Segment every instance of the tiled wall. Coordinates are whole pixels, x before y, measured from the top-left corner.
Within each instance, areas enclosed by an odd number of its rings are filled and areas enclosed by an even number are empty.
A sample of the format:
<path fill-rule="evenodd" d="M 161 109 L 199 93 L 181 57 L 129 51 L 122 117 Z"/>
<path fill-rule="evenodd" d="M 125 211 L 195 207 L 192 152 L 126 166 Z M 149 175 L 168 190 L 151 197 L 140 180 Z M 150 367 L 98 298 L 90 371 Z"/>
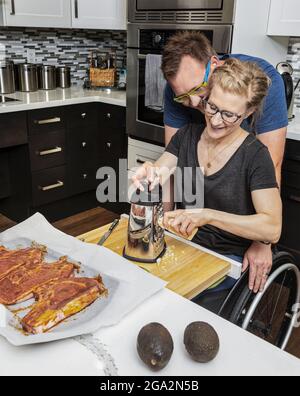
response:
<path fill-rule="evenodd" d="M 290 39 L 290 41 L 288 51 L 288 56 L 287 61 L 292 64 L 292 65 L 294 69 L 294 76 L 293 74 L 295 84 L 297 83 L 300 78 L 300 37 L 294 37 Z M 300 111 L 300 85 L 299 83 L 299 87 L 296 92 L 295 99 L 295 105 Z"/>
<path fill-rule="evenodd" d="M 127 39 L 126 32 L 120 31 L 69 30 L 63 29 L 40 29 L 18 28 L 0 28 L 0 58 L 4 57 L 18 61 L 16 62 L 28 61 L 27 56 L 28 50 L 35 50 L 36 63 L 39 63 L 70 66 L 72 71 L 72 84 L 82 85 L 83 81 L 87 76 L 88 60 L 92 49 L 106 49 L 111 48 L 115 50 L 117 55 L 117 66 L 118 70 L 123 66 L 123 62 L 126 61 L 126 43 Z"/>

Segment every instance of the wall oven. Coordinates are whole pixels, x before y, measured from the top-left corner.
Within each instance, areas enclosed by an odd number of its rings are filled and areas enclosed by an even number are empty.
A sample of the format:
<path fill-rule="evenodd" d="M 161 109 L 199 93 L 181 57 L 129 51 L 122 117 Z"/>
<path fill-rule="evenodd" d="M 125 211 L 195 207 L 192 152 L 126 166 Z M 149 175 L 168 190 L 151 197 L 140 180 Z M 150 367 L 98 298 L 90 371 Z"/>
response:
<path fill-rule="evenodd" d="M 201 30 L 212 42 L 214 47 L 218 53 L 228 53 L 231 45 L 232 26 L 200 26 L 196 27 L 188 25 L 178 25 L 163 27 L 160 25 L 142 25 L 130 24 L 128 27 L 128 40 L 127 63 L 128 72 L 127 89 L 127 132 L 130 136 L 146 140 L 160 144 L 164 144 L 163 113 L 155 111 L 145 106 L 145 81 L 146 59 L 147 54 L 162 54 L 163 48 L 168 38 L 179 30 Z"/>

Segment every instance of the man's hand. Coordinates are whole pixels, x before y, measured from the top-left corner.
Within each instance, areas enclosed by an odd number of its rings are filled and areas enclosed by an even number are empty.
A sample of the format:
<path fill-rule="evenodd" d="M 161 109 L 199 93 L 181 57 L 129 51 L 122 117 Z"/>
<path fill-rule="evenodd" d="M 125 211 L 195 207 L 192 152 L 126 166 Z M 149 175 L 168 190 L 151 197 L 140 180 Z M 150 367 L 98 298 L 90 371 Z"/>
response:
<path fill-rule="evenodd" d="M 263 292 L 265 286 L 273 264 L 273 259 L 272 250 L 271 246 L 265 245 L 259 242 L 254 242 L 246 253 L 244 258 L 242 271 L 245 272 L 249 268 L 250 273 L 249 280 L 249 289 L 253 291 L 254 293 Z"/>

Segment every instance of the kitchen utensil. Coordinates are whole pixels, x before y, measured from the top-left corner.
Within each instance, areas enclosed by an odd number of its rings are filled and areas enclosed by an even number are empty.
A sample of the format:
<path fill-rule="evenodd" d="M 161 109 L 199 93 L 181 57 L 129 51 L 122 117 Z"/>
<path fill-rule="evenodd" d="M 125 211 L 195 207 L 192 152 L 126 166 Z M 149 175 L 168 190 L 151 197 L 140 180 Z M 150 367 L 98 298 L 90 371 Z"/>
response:
<path fill-rule="evenodd" d="M 34 92 L 38 90 L 38 78 L 37 65 L 33 64 L 25 63 L 24 64 L 20 64 L 18 65 L 18 69 L 19 87 L 22 92 Z"/>
<path fill-rule="evenodd" d="M 38 68 L 39 84 L 39 88 L 43 90 L 51 90 L 56 89 L 56 67 L 52 65 L 43 65 Z"/>
<path fill-rule="evenodd" d="M 66 88 L 70 88 L 71 86 L 71 68 L 66 66 L 59 66 L 61 67 L 57 67 L 56 71 L 57 81 L 57 87 L 64 89 Z"/>
<path fill-rule="evenodd" d="M 148 184 L 144 184 L 145 192 L 138 190 L 132 195 L 130 217 L 128 225 L 128 230 L 127 243 L 124 249 L 124 257 L 130 260 L 143 263 L 155 263 L 159 258 L 163 256 L 166 250 L 166 246 L 164 236 L 164 230 L 160 225 L 160 221 L 163 217 L 163 208 L 161 187 L 157 186 L 155 190 L 150 193 Z"/>
<path fill-rule="evenodd" d="M 12 61 L 1 61 L 0 64 L 0 94 L 11 94 L 15 92 L 15 80 L 14 69 L 14 65 Z"/>
<path fill-rule="evenodd" d="M 292 66 L 289 63 L 285 62 L 281 62 L 276 67 L 278 72 L 280 73 L 285 85 L 285 91 L 286 99 L 287 103 L 288 117 L 290 121 L 294 118 L 294 101 L 295 97 L 294 92 L 294 85 L 292 76 L 294 71 Z"/>
<path fill-rule="evenodd" d="M 113 231 L 118 225 L 120 220 L 118 219 L 116 219 L 112 224 L 108 231 L 104 234 L 100 240 L 99 239 L 98 245 L 102 246 L 109 237 Z"/>

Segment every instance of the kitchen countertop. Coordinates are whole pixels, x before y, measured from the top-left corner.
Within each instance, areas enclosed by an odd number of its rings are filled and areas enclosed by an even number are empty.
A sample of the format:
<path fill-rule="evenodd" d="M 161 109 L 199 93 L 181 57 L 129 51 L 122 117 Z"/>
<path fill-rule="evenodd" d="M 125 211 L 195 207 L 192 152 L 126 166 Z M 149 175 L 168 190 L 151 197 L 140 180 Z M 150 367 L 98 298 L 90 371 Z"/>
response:
<path fill-rule="evenodd" d="M 72 87 L 67 89 L 60 89 L 45 91 L 40 90 L 36 92 L 30 93 L 17 92 L 14 94 L 4 96 L 11 98 L 18 99 L 18 102 L 8 102 L 4 104 L 0 104 L 0 113 L 6 113 L 53 107 L 85 103 L 98 102 L 126 107 L 126 91 L 112 90 L 109 92 L 98 90 L 88 90 L 78 87 Z"/>
<path fill-rule="evenodd" d="M 288 127 L 288 136 L 287 134 L 288 139 L 290 139 L 300 141 L 300 111 L 296 113 L 295 116 L 294 120 L 291 122 L 290 123 Z"/>
<path fill-rule="evenodd" d="M 127 316 L 117 325 L 100 330 L 87 340 L 88 344 L 83 347 L 77 340 L 71 339 L 48 344 L 23 347 L 12 347 L 4 338 L 0 338 L 0 352 L 3 363 L 0 371 L 0 375 L 16 376 L 21 375 L 63 375 L 67 376 L 90 375 L 103 375 L 104 359 L 111 368 L 110 373 L 127 376 L 152 376 L 159 375 L 170 376 L 174 375 L 187 376 L 240 376 L 244 375 L 249 376 L 298 376 L 300 372 L 300 360 L 282 351 L 213 314 L 208 311 L 168 290 L 164 289 L 143 303 Z M 159 322 L 166 326 L 172 335 L 174 342 L 174 353 L 167 367 L 163 370 L 157 373 L 151 371 L 139 359 L 136 349 L 136 341 L 138 333 L 143 326 L 151 322 Z M 218 357 L 212 362 L 206 365 L 194 362 L 187 354 L 183 342 L 183 336 L 186 326 L 193 321 L 203 321 L 211 324 L 219 334 L 220 340 L 220 351 Z M 100 348 L 100 361 L 96 358 L 98 348 Z"/>

